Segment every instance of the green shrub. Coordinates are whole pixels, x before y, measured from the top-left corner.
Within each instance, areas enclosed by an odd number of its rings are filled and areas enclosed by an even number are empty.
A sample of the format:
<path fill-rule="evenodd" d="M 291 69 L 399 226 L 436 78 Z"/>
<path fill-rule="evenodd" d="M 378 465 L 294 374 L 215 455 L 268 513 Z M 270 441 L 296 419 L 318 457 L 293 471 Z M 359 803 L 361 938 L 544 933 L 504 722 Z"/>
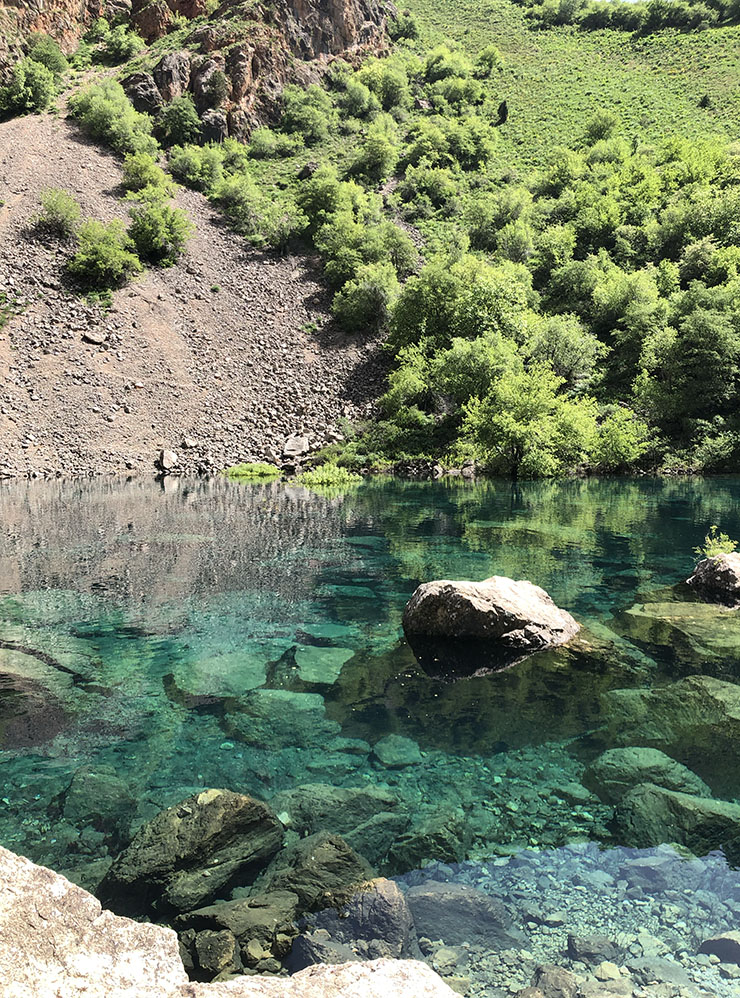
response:
<path fill-rule="evenodd" d="M 106 224 L 95 220 L 91 220 L 82 224 L 78 231 L 78 249 L 67 265 L 68 272 L 79 285 L 94 291 L 102 291 L 120 286 L 143 268 L 139 260 L 133 251 L 133 244 L 121 222 L 116 220 Z"/>
<path fill-rule="evenodd" d="M 492 44 L 487 46 L 479 52 L 476 58 L 474 68 L 474 75 L 481 79 L 492 76 L 497 71 L 501 69 L 503 65 L 503 61 L 499 49 Z"/>
<path fill-rule="evenodd" d="M 595 443 L 592 459 L 598 469 L 610 471 L 624 471 L 634 466 L 644 454 L 648 446 L 648 426 L 630 410 L 620 406 L 613 406 L 600 424 L 598 437 Z"/>
<path fill-rule="evenodd" d="M 288 157 L 294 155 L 301 150 L 303 144 L 300 135 L 285 135 L 277 133 L 268 127 L 262 127 L 255 130 L 251 135 L 248 149 L 250 157 L 257 159 L 266 159 Z"/>
<path fill-rule="evenodd" d="M 379 111 L 381 107 L 380 101 L 367 85 L 355 76 L 351 76 L 345 81 L 343 89 L 337 96 L 337 104 L 341 112 L 348 117 L 365 118 L 373 115 Z"/>
<path fill-rule="evenodd" d="M 258 481 L 271 480 L 280 477 L 282 474 L 281 469 L 274 465 L 266 463 L 255 462 L 253 463 L 243 463 L 229 467 L 224 472 L 226 476 L 231 479 L 243 481 Z"/>
<path fill-rule="evenodd" d="M 281 122 L 283 129 L 290 133 L 296 133 L 302 136 L 306 143 L 310 145 L 322 141 L 328 137 L 330 126 L 333 125 L 336 114 L 329 94 L 315 83 L 306 88 L 292 85 L 286 87 L 283 92 L 283 111 Z"/>
<path fill-rule="evenodd" d="M 27 57 L 15 64 L 11 71 L 9 83 L 0 89 L 0 113 L 23 114 L 42 111 L 49 107 L 56 93 L 54 74 L 44 65 Z"/>
<path fill-rule="evenodd" d="M 399 285 L 395 270 L 391 263 L 371 263 L 360 267 L 355 278 L 347 282 L 336 295 L 332 307 L 332 313 L 343 327 L 352 332 L 367 332 L 382 328 L 388 323 L 393 306 L 399 294 Z"/>
<path fill-rule="evenodd" d="M 200 142 L 202 132 L 200 119 L 191 95 L 187 94 L 174 99 L 161 110 L 156 120 L 155 129 L 157 137 L 163 146 L 184 145 Z"/>
<path fill-rule="evenodd" d="M 122 24 L 111 30 L 102 40 L 102 52 L 106 60 L 114 64 L 120 64 L 131 59 L 145 48 L 145 41 L 137 34 Z"/>
<path fill-rule="evenodd" d="M 225 73 L 219 69 L 215 69 L 210 74 L 205 81 L 202 88 L 202 100 L 205 107 L 212 108 L 218 107 L 228 98 L 230 91 L 230 83 Z"/>
<path fill-rule="evenodd" d="M 394 170 L 399 158 L 400 149 L 397 131 L 393 122 L 387 115 L 382 115 L 369 127 L 367 135 L 350 167 L 350 173 L 376 182 L 386 178 Z"/>
<path fill-rule="evenodd" d="M 216 185 L 211 195 L 212 200 L 219 206 L 235 231 L 249 237 L 259 236 L 261 232 L 263 205 L 261 193 L 253 179 L 245 175 L 234 175 L 224 179 Z"/>
<path fill-rule="evenodd" d="M 428 82 L 434 82 L 450 77 L 466 77 L 472 74 L 473 67 L 467 56 L 463 52 L 451 50 L 447 45 L 440 45 L 428 53 L 424 66 L 424 76 Z"/>
<path fill-rule="evenodd" d="M 180 209 L 172 207 L 166 201 L 154 201 L 133 207 L 130 212 L 132 221 L 129 227 L 129 234 L 141 258 L 166 266 L 174 264 L 182 253 L 188 238 L 192 235 L 194 228 L 186 213 Z"/>
<path fill-rule="evenodd" d="M 123 165 L 123 185 L 126 190 L 132 192 L 139 192 L 147 188 L 154 188 L 160 190 L 163 195 L 169 193 L 171 185 L 166 173 L 157 163 L 153 156 L 147 153 L 134 153 L 126 156 Z"/>
<path fill-rule="evenodd" d="M 735 552 L 738 546 L 738 542 L 730 538 L 727 534 L 720 532 L 717 525 L 711 525 L 705 537 L 703 543 L 694 548 L 694 553 L 697 561 L 709 558 L 714 558 L 721 554 L 729 554 Z"/>
<path fill-rule="evenodd" d="M 176 146 L 170 149 L 168 159 L 169 169 L 174 176 L 185 184 L 198 190 L 213 191 L 220 183 L 224 176 L 222 147 L 213 145 L 203 146 L 188 145 L 184 147 Z"/>
<path fill-rule="evenodd" d="M 46 34 L 34 34 L 29 38 L 28 58 L 45 66 L 53 75 L 57 82 L 69 70 L 69 63 L 56 42 Z"/>
<path fill-rule="evenodd" d="M 334 463 L 326 463 L 297 476 L 296 481 L 307 488 L 327 488 L 332 489 L 349 487 L 359 484 L 362 480 L 362 476 Z"/>
<path fill-rule="evenodd" d="M 390 59 L 382 59 L 371 58 L 366 60 L 357 75 L 357 79 L 371 91 L 380 103 L 383 110 L 390 111 L 407 107 L 411 100 L 411 92 L 408 76 L 404 68 Z"/>
<path fill-rule="evenodd" d="M 42 191 L 40 196 L 41 212 L 33 219 L 33 223 L 38 227 L 58 237 L 67 238 L 72 235 L 79 221 L 81 213 L 80 207 L 76 200 L 64 190 L 53 188 Z"/>
<path fill-rule="evenodd" d="M 152 124 L 150 116 L 135 111 L 120 84 L 112 80 L 106 80 L 78 92 L 69 99 L 70 113 L 79 120 L 84 130 L 93 137 L 106 143 L 119 153 L 146 153 L 154 157 L 159 149 L 151 132 Z"/>
<path fill-rule="evenodd" d="M 404 11 L 399 13 L 389 22 L 388 29 L 389 36 L 395 41 L 402 39 L 407 39 L 412 40 L 418 38 L 419 34 L 419 30 L 413 15 L 408 11 Z"/>

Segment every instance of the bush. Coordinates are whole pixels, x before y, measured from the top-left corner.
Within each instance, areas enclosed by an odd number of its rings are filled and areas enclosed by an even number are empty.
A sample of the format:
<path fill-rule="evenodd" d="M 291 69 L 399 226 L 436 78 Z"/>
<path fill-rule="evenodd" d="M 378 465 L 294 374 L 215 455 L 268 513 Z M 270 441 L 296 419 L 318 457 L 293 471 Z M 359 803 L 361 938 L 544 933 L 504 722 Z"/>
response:
<path fill-rule="evenodd" d="M 647 449 L 647 426 L 642 420 L 638 419 L 631 410 L 615 405 L 601 423 L 593 455 L 593 461 L 598 468 L 609 471 L 623 471 L 633 466 L 640 459 Z"/>
<path fill-rule="evenodd" d="M 7 86 L 0 88 L 0 113 L 21 114 L 43 111 L 50 105 L 56 93 L 54 74 L 44 65 L 28 57 L 15 64 L 11 72 L 10 80 Z"/>
<path fill-rule="evenodd" d="M 111 30 L 102 40 L 102 51 L 107 61 L 116 64 L 125 62 L 137 55 L 145 46 L 144 39 L 124 25 L 119 25 Z"/>
<path fill-rule="evenodd" d="M 33 34 L 29 40 L 28 58 L 35 62 L 45 66 L 53 75 L 57 82 L 69 70 L 69 63 L 56 42 L 46 34 Z"/>
<path fill-rule="evenodd" d="M 248 149 L 250 157 L 257 159 L 267 159 L 292 156 L 299 152 L 303 144 L 299 135 L 286 135 L 278 134 L 268 127 L 262 127 L 255 130 L 251 135 Z"/>
<path fill-rule="evenodd" d="M 68 273 L 81 285 L 92 290 L 102 290 L 115 288 L 120 286 L 142 269 L 139 259 L 133 252 L 133 244 L 121 222 L 116 220 L 106 224 L 98 221 L 91 220 L 83 223 L 78 232 L 78 249 L 67 265 Z"/>
<path fill-rule="evenodd" d="M 154 157 L 158 150 L 157 143 L 151 133 L 152 124 L 150 116 L 135 111 L 119 83 L 107 80 L 78 92 L 70 98 L 69 105 L 71 114 L 80 121 L 85 131 L 93 137 L 106 143 L 119 153 L 146 153 Z"/>
<path fill-rule="evenodd" d="M 278 478 L 282 475 L 281 469 L 274 465 L 266 463 L 257 462 L 255 463 L 243 463 L 229 467 L 224 472 L 227 477 L 234 480 L 249 481 L 270 480 Z"/>
<path fill-rule="evenodd" d="M 219 206 L 235 231 L 250 238 L 261 234 L 263 204 L 261 195 L 253 179 L 245 175 L 234 175 L 224 179 L 216 186 L 211 195 L 212 200 Z"/>
<path fill-rule="evenodd" d="M 188 94 L 174 99 L 161 110 L 156 121 L 155 130 L 158 140 L 166 147 L 177 145 L 185 145 L 199 142 L 202 134 L 201 123 L 192 96 Z"/>
<path fill-rule="evenodd" d="M 148 188 L 154 188 L 160 190 L 163 195 L 168 193 L 172 185 L 169 181 L 167 175 L 162 168 L 158 166 L 153 156 L 147 153 L 134 153 L 126 156 L 123 165 L 123 185 L 127 191 L 138 192 Z"/>
<path fill-rule="evenodd" d="M 713 558 L 725 553 L 728 554 L 735 552 L 739 543 L 731 538 L 726 534 L 719 531 L 718 525 L 711 525 L 706 535 L 702 544 L 694 548 L 694 552 L 697 561 L 707 558 Z"/>
<path fill-rule="evenodd" d="M 389 35 L 394 42 L 403 39 L 413 40 L 419 37 L 419 30 L 413 15 L 408 11 L 404 11 L 397 14 L 395 18 L 390 21 L 388 27 L 388 31 Z"/>
<path fill-rule="evenodd" d="M 166 266 L 174 264 L 182 253 L 186 243 L 194 228 L 186 213 L 180 209 L 174 208 L 164 201 L 154 201 L 131 209 L 130 213 L 132 221 L 129 227 L 129 234 L 141 258 Z"/>
<path fill-rule="evenodd" d="M 300 134 L 308 145 L 315 144 L 327 138 L 329 134 L 329 128 L 336 116 L 329 94 L 315 83 L 305 89 L 296 85 L 287 86 L 283 92 L 283 113 L 281 121 L 282 126 L 287 132 Z"/>
<path fill-rule="evenodd" d="M 81 213 L 80 207 L 76 200 L 64 190 L 52 188 L 43 191 L 40 196 L 42 211 L 32 220 L 36 226 L 58 237 L 66 238 L 72 235 L 79 221 Z"/>
<path fill-rule="evenodd" d="M 386 178 L 394 170 L 399 158 L 399 143 L 395 128 L 391 119 L 389 124 L 388 115 L 383 115 L 370 126 L 367 136 L 350 167 L 350 173 L 376 182 Z"/>
<path fill-rule="evenodd" d="M 171 173 L 185 184 L 198 190 L 211 191 L 217 187 L 223 178 L 223 154 L 220 146 L 197 146 L 189 145 L 184 147 L 176 146 L 170 149 L 168 162 Z"/>
<path fill-rule="evenodd" d="M 398 296 L 400 288 L 395 271 L 391 263 L 371 263 L 360 267 L 355 278 L 347 282 L 334 298 L 332 313 L 344 328 L 352 332 L 366 332 L 382 328 L 388 323 L 392 308 Z"/>
<path fill-rule="evenodd" d="M 368 117 L 378 112 L 381 107 L 380 101 L 367 85 L 355 76 L 351 76 L 345 81 L 344 88 L 337 96 L 337 105 L 346 116 L 360 118 Z"/>
<path fill-rule="evenodd" d="M 474 71 L 474 75 L 480 79 L 490 77 L 503 66 L 503 61 L 500 52 L 496 46 L 491 44 L 487 46 L 479 52 L 475 62 Z"/>
<path fill-rule="evenodd" d="M 406 107 L 411 101 L 411 92 L 407 74 L 403 67 L 389 59 L 370 58 L 366 60 L 356 78 L 366 86 L 376 96 L 383 110 L 389 111 Z"/>
<path fill-rule="evenodd" d="M 424 76 L 428 82 L 434 82 L 450 77 L 466 77 L 472 74 L 473 67 L 467 56 L 459 51 L 453 51 L 445 45 L 439 45 L 427 55 L 424 67 Z"/>
<path fill-rule="evenodd" d="M 296 481 L 309 488 L 342 488 L 356 485 L 362 481 L 362 477 L 346 468 L 333 463 L 327 463 L 316 468 L 307 471 L 297 476 Z"/>

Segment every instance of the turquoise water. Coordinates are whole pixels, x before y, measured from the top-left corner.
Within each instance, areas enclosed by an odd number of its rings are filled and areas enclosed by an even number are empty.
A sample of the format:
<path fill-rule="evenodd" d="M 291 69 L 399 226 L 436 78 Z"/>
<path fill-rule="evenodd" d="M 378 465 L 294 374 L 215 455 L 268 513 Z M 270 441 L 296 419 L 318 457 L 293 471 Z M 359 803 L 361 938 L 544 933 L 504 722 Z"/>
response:
<path fill-rule="evenodd" d="M 0 843 L 70 874 L 91 888 L 139 823 L 204 786 L 226 787 L 268 799 L 305 783 L 383 787 L 396 796 L 406 817 L 366 846 L 380 871 L 400 876 L 427 863 L 503 862 L 520 849 L 551 850 L 578 843 L 632 846 L 613 831 L 613 808 L 581 785 L 584 766 L 611 745 L 657 744 L 694 770 L 717 797 L 733 802 L 740 790 L 732 743 L 719 754 L 685 732 L 659 744 L 639 731 L 625 741 L 609 709 L 611 690 L 662 690 L 699 673 L 731 683 L 740 675 L 740 624 L 701 606 L 688 620 L 671 616 L 690 596 L 679 585 L 693 566 L 692 550 L 712 523 L 740 537 L 740 478 L 496 483 L 370 481 L 344 495 L 321 495 L 296 487 L 188 480 L 5 484 L 0 487 L 0 746 L 3 768 Z M 494 573 L 532 580 L 584 624 L 587 647 L 537 656 L 504 672 L 448 683 L 429 677 L 417 664 L 399 628 L 403 606 L 419 582 L 434 578 L 484 578 Z M 422 756 L 412 767 L 386 768 L 372 752 L 373 744 L 391 732 L 415 740 Z"/>

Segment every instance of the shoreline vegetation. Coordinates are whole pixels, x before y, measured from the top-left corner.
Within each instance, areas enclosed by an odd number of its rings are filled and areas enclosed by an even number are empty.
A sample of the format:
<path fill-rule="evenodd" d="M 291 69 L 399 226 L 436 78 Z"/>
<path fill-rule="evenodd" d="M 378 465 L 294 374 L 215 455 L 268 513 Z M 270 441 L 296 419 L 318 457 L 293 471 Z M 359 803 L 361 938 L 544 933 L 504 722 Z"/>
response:
<path fill-rule="evenodd" d="M 529 130 L 523 157 L 511 142 L 522 142 L 520 117 L 527 115 L 527 74 L 536 74 L 536 60 L 521 61 L 533 24 L 505 0 L 490 5 L 496 23 L 484 37 L 476 23 L 485 5 L 467 2 L 461 15 L 463 40 L 442 36 L 439 21 L 448 15 L 444 4 L 436 19 L 421 0 L 390 23 L 391 49 L 355 65 L 335 58 L 320 84 L 285 87 L 277 120 L 252 132 L 249 142 L 204 142 L 201 121 L 189 93 L 166 104 L 156 118 L 135 111 L 121 85 L 111 78 L 87 84 L 71 96 L 68 108 L 85 132 L 123 156 L 133 222 L 128 234 L 89 221 L 77 230 L 78 248 L 68 267 L 89 292 L 103 300 L 140 270 L 139 256 L 157 265 L 173 263 L 189 234 L 187 219 L 167 204 L 175 181 L 203 192 L 235 232 L 267 252 L 318 252 L 333 299 L 332 315 L 348 334 L 384 340 L 392 364 L 373 419 L 343 428 L 343 439 L 318 454 L 318 461 L 350 472 L 404 466 L 471 467 L 511 479 L 576 474 L 723 472 L 735 468 L 740 450 L 740 148 L 713 119 L 713 96 L 706 94 L 696 104 L 711 126 L 696 139 L 668 113 L 660 137 L 649 114 L 635 122 L 631 107 L 595 98 L 585 63 L 571 86 L 580 92 L 580 125 L 560 143 L 560 125 L 572 112 L 572 95 L 551 107 L 552 135 Z M 50 39 L 36 37 L 0 99 L 9 111 L 44 109 L 64 79 L 67 62 Z M 98 21 L 70 61 L 80 69 L 115 63 L 122 78 L 134 67 L 148 68 L 149 51 L 126 25 Z M 688 41 L 700 46 L 737 12 L 708 6 L 713 11 L 688 36 L 657 23 L 644 30 L 676 54 Z M 570 60 L 581 44 L 561 3 L 550 30 Z M 586 34 L 622 43 L 634 54 L 645 39 L 610 25 Z M 638 8 L 616 1 L 572 6 L 592 28 L 593 9 Z M 213 80 L 214 104 L 228 96 L 228 80 Z M 679 108 L 678 97 L 666 89 L 665 100 Z M 638 7 L 657 14 L 658 1 Z M 679 5 L 697 13 L 707 5 Z M 513 81 L 509 62 L 519 62 Z"/>

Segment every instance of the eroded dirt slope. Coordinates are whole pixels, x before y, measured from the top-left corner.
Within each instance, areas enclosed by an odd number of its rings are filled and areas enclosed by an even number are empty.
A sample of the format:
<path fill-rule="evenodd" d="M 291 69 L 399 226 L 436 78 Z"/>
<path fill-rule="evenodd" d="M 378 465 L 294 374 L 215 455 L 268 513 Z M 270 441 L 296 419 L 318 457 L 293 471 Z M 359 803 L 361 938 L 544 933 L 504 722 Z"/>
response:
<path fill-rule="evenodd" d="M 43 188 L 64 187 L 80 201 L 84 216 L 105 220 L 127 217 L 127 205 L 120 202 L 120 162 L 82 137 L 73 122 L 46 115 L 17 118 L 0 125 L 0 291 L 21 308 L 0 330 L 0 475 L 105 473 L 152 469 L 160 449 L 175 449 L 184 468 L 207 470 L 247 459 L 275 457 L 289 434 L 305 430 L 316 447 L 330 439 L 342 415 L 354 419 L 366 412 L 382 387 L 383 363 L 378 344 L 349 337 L 330 323 L 316 260 L 279 258 L 255 251 L 224 227 L 203 196 L 183 189 L 176 199 L 196 224 L 196 233 L 179 265 L 149 271 L 115 294 L 113 308 L 107 315 L 73 294 L 64 279 L 63 265 L 71 249 L 28 229 Z"/>

